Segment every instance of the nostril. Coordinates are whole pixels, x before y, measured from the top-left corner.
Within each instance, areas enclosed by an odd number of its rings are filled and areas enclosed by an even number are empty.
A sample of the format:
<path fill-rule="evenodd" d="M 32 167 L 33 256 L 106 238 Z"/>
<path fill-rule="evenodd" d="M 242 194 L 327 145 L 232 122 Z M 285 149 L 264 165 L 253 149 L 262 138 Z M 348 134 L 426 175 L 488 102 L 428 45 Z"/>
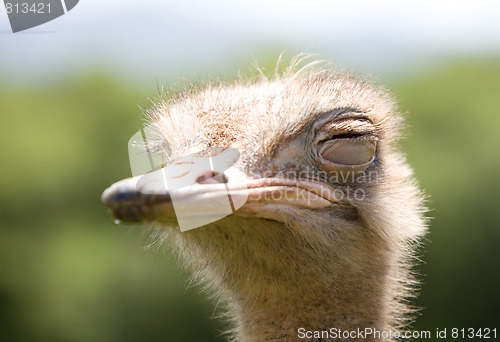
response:
<path fill-rule="evenodd" d="M 228 180 L 227 176 L 222 173 L 220 173 L 216 171 L 207 171 L 198 176 L 196 180 L 197 183 L 202 184 L 213 184 L 226 183 L 229 181 Z"/>

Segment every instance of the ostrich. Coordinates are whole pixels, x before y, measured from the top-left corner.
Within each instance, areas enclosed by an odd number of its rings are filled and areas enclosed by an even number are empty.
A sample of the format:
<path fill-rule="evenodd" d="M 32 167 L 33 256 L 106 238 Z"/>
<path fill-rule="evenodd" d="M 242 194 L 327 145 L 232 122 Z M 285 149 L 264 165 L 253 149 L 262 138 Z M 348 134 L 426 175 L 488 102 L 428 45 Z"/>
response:
<path fill-rule="evenodd" d="M 344 72 L 340 73 L 323 64 L 311 63 L 299 69 L 299 57 L 286 70 L 268 79 L 263 76 L 229 85 L 210 84 L 201 89 L 189 90 L 170 99 L 162 98 L 146 112 L 148 129 L 153 133 L 148 136 L 147 151 L 163 156 L 165 165 L 175 165 L 187 154 L 216 155 L 232 148 L 241 154 L 235 163 L 221 173 L 209 169 L 183 172 L 173 178 L 190 177 L 192 185 L 184 187 L 183 197 L 192 216 L 203 215 L 197 206 L 189 208 L 190 199 L 209 197 L 213 211 L 229 197 L 248 196 L 243 205 L 232 214 L 198 228 L 183 232 L 179 230 L 170 194 L 161 184 L 162 168 L 147 174 L 148 180 L 141 183 L 138 176 L 117 182 L 103 193 L 102 200 L 116 220 L 147 223 L 155 229 L 157 236 L 170 242 L 193 272 L 195 279 L 205 284 L 226 307 L 233 327 L 229 334 L 232 340 L 246 342 L 281 341 L 379 340 L 392 341 L 411 323 L 414 311 L 408 300 L 414 293 L 416 282 L 411 272 L 415 251 L 426 230 L 425 210 L 422 193 L 414 181 L 412 172 L 396 145 L 403 124 L 394 101 L 386 90 Z"/>

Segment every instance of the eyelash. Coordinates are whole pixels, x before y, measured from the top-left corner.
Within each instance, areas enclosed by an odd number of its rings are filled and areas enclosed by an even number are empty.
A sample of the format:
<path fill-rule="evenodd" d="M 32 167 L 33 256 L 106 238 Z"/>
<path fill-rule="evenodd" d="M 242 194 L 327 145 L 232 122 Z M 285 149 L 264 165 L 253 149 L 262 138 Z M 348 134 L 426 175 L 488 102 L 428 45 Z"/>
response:
<path fill-rule="evenodd" d="M 331 136 L 328 140 L 333 139 L 344 139 L 359 138 L 364 136 L 364 134 L 360 133 L 356 133 L 348 132 L 350 133 L 345 133 L 335 134 Z"/>
<path fill-rule="evenodd" d="M 359 141 L 366 140 L 375 141 L 379 141 L 378 137 L 374 134 L 359 133 L 355 133 L 349 132 L 351 133 L 343 133 L 331 135 L 330 137 L 318 141 L 318 145 L 322 143 L 324 143 L 331 140 L 346 140 Z"/>

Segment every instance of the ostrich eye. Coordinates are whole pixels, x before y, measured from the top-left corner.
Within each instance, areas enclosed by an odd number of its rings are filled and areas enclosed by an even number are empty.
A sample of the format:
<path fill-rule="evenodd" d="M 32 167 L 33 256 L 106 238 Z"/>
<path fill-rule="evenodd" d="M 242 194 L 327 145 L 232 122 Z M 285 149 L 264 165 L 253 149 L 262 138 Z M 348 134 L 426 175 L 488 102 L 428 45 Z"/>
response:
<path fill-rule="evenodd" d="M 348 138 L 337 138 L 323 142 L 318 145 L 318 153 L 321 165 L 327 171 L 349 172 L 347 171 L 359 172 L 364 171 L 373 161 L 375 157 L 376 145 L 376 140 L 355 140 Z"/>

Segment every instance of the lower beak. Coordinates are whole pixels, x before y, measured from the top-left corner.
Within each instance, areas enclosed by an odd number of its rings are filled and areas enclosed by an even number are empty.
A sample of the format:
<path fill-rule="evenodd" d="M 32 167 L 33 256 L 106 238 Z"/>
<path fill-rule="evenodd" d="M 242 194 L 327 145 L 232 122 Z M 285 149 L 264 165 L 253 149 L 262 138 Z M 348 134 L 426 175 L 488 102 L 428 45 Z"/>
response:
<path fill-rule="evenodd" d="M 104 191 L 101 199 L 103 204 L 108 207 L 114 219 L 120 222 L 146 222 L 178 224 L 182 231 L 199 227 L 216 221 L 228 215 L 250 216 L 283 221 L 283 208 L 288 207 L 311 209 L 319 209 L 327 207 L 339 201 L 338 193 L 321 183 L 287 178 L 250 178 L 233 166 L 222 173 L 210 170 L 199 170 L 182 168 L 173 169 L 169 166 L 143 175 L 122 180 L 114 184 Z"/>

